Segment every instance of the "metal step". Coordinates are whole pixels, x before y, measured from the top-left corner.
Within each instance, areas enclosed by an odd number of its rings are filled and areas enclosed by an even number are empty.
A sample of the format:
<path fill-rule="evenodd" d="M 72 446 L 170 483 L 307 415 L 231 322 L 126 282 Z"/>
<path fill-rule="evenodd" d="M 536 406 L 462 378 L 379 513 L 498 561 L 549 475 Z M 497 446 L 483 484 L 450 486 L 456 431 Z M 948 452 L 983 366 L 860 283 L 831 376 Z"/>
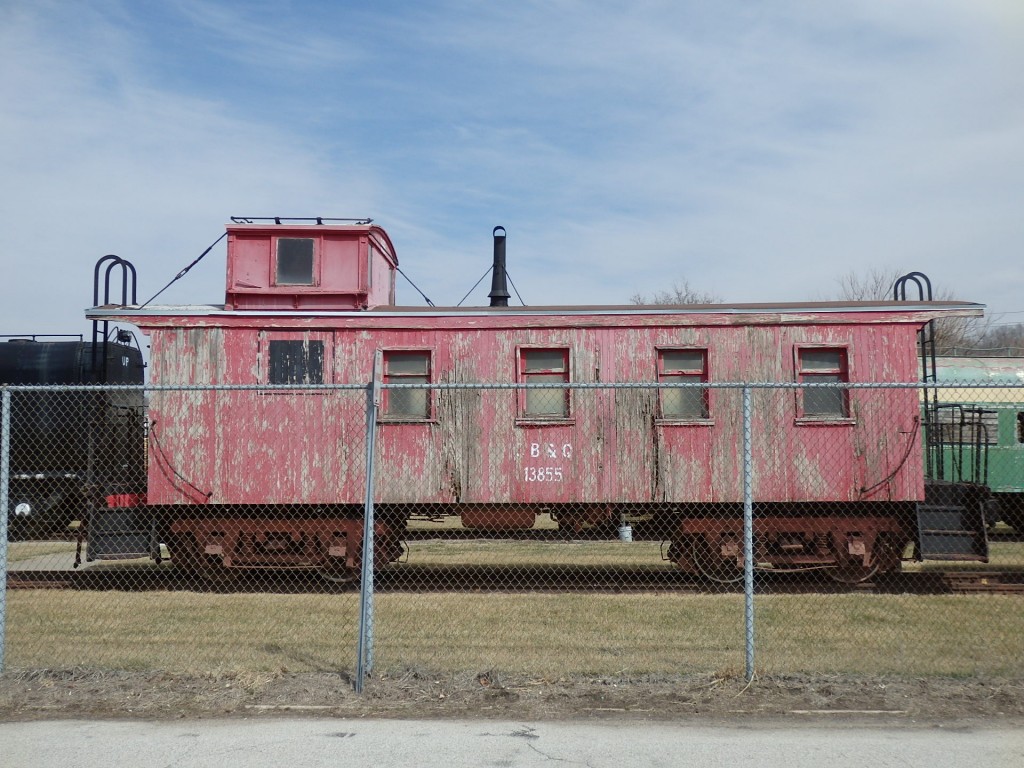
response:
<path fill-rule="evenodd" d="M 91 514 L 88 528 L 87 561 L 104 560 L 118 560 L 150 557 L 159 552 L 159 544 L 156 540 L 155 523 L 147 515 L 137 514 L 134 510 L 122 508 L 96 509 Z"/>
<path fill-rule="evenodd" d="M 958 560 L 988 562 L 988 541 L 983 509 L 983 491 L 978 486 L 955 483 L 929 483 L 926 487 L 926 500 L 917 504 L 917 553 L 921 560 Z"/>

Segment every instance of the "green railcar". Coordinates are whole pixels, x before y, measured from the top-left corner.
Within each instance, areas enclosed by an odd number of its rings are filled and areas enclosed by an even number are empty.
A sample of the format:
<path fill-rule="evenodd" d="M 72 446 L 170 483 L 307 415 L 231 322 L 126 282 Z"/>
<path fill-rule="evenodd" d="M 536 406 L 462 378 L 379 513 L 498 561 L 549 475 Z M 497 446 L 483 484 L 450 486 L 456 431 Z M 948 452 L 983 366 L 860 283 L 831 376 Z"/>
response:
<path fill-rule="evenodd" d="M 939 357 L 936 361 L 936 379 L 939 384 L 964 383 L 964 388 L 937 387 L 934 391 L 935 405 L 929 444 L 939 447 L 929 473 L 951 480 L 981 483 L 988 487 L 993 495 L 988 514 L 989 523 L 999 519 L 1024 533 L 1024 358 L 992 357 Z"/>

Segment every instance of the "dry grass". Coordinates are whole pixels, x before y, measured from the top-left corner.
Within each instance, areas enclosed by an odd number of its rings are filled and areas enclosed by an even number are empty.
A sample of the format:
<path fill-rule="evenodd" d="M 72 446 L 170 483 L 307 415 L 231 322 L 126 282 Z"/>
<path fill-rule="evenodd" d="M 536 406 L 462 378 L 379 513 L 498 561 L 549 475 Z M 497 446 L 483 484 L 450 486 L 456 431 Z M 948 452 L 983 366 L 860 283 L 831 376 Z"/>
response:
<path fill-rule="evenodd" d="M 495 669 L 550 678 L 572 675 L 637 675 L 693 672 L 731 674 L 742 670 L 744 659 L 743 600 L 741 595 L 460 594 L 383 594 L 376 596 L 376 668 L 381 671 L 413 667 L 455 672 Z M 7 661 L 11 668 L 88 666 L 111 668 L 260 673 L 354 669 L 358 594 L 312 595 L 26 591 L 9 593 Z M 837 672 L 912 676 L 1020 674 L 1024 663 L 1024 615 L 1019 598 L 1008 596 L 781 595 L 757 597 L 757 668 L 767 672 Z"/>
<path fill-rule="evenodd" d="M 531 594 L 495 594 L 420 596 L 382 595 L 378 600 L 378 665 L 383 669 L 410 666 L 454 671 L 498 669 L 553 679 L 568 675 L 630 675 L 718 671 L 727 674 L 743 669 L 743 596 Z"/>
<path fill-rule="evenodd" d="M 644 567 L 674 569 L 674 565 L 661 559 L 663 546 L 660 542 L 638 541 L 626 544 L 618 541 L 519 541 L 476 539 L 469 540 L 447 539 L 412 540 L 409 544 L 409 562 L 418 566 L 439 565 L 449 566 L 460 565 L 488 566 L 493 565 L 535 566 L 542 565 L 630 567 Z M 1010 542 L 990 542 L 990 563 L 941 561 L 903 562 L 903 570 L 908 572 L 1024 568 L 1024 543 Z"/>
<path fill-rule="evenodd" d="M 73 562 L 76 546 L 75 542 L 57 541 L 24 541 L 22 542 L 13 542 L 8 545 L 8 563 L 13 565 L 37 559 L 41 562 L 54 561 L 64 561 Z M 41 565 L 36 567 L 46 567 Z"/>
<path fill-rule="evenodd" d="M 1020 596 L 1007 595 L 846 595 L 778 595 L 756 599 L 758 622 L 757 630 L 758 666 L 770 672 L 814 671 L 923 676 L 964 676 L 986 674 L 1020 674 L 1024 669 L 1024 612 Z"/>
<path fill-rule="evenodd" d="M 436 531 L 440 532 L 473 530 L 462 527 L 461 518 L 452 514 L 430 519 L 414 517 L 408 521 L 408 528 L 412 531 Z M 532 528 L 527 530 L 537 530 L 558 531 L 558 524 L 549 513 L 540 513 L 536 517 Z"/>
<path fill-rule="evenodd" d="M 547 541 L 457 540 L 431 539 L 409 542 L 409 562 L 418 566 L 446 566 L 463 565 L 486 566 L 505 565 L 519 567 L 540 566 L 605 566 L 609 567 L 644 566 L 674 569 L 675 566 L 662 560 L 659 542 L 635 542 L 627 544 L 615 541 Z"/>
<path fill-rule="evenodd" d="M 85 666 L 131 669 L 158 669 L 183 672 L 206 671 L 293 671 L 349 669 L 353 663 L 359 602 L 358 594 L 326 595 L 217 594 L 182 592 L 91 592 L 19 590 L 8 594 L 8 665 L 17 668 Z"/>
<path fill-rule="evenodd" d="M 1020 568 L 1024 567 L 1024 543 L 997 541 L 989 543 L 989 560 L 988 564 L 968 561 L 962 562 L 943 561 L 907 562 L 903 563 L 903 570 L 907 572 L 930 571 L 967 570 L 969 571 L 993 569 Z"/>
<path fill-rule="evenodd" d="M 58 541 L 25 541 L 8 544 L 8 560 L 11 570 L 55 570 L 72 569 L 77 547 L 76 542 Z M 148 566 L 158 567 L 149 557 L 132 559 L 85 563 L 83 567 L 103 569 Z M 164 559 L 169 558 L 169 552 L 165 545 L 161 545 L 161 551 Z M 83 547 L 83 559 L 88 551 Z"/>

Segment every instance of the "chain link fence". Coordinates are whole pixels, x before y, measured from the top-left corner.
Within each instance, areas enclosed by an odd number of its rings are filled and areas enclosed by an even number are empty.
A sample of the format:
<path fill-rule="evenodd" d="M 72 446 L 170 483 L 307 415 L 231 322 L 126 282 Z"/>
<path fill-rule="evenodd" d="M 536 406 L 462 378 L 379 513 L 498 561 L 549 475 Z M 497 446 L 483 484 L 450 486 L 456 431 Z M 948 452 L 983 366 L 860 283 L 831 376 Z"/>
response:
<path fill-rule="evenodd" d="M 7 669 L 87 667 L 179 671 L 354 671 L 357 688 L 367 673 L 504 671 L 550 679 L 576 675 L 843 673 L 927 676 L 1020 674 L 1024 648 L 1024 386 L 933 385 L 926 399 L 915 385 L 686 383 L 578 385 L 544 371 L 522 384 L 424 383 L 395 365 L 389 382 L 347 387 L 3 387 L 0 541 L 2 660 Z"/>

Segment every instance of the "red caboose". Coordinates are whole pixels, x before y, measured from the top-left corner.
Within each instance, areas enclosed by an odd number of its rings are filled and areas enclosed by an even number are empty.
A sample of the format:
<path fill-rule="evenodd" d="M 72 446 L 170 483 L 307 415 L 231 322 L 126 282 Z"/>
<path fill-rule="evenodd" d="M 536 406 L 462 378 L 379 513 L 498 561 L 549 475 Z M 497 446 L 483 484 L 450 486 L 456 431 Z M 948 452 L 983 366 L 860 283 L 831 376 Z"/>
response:
<path fill-rule="evenodd" d="M 907 302 L 629 306 L 414 308 L 393 306 L 397 257 L 385 230 L 368 223 L 243 223 L 229 225 L 225 305 L 95 308 L 89 318 L 133 323 L 151 338 L 151 385 L 259 385 L 261 390 L 157 391 L 150 396 L 149 506 L 164 523 L 163 537 L 182 561 L 212 560 L 229 567 L 309 566 L 351 568 L 357 563 L 365 485 L 365 398 L 320 385 L 363 385 L 372 380 L 378 351 L 384 383 L 447 385 L 432 389 L 386 389 L 379 413 L 376 501 L 382 507 L 379 563 L 397 558 L 407 519 L 415 510 L 460 516 L 463 526 L 493 529 L 531 527 L 539 513 L 551 514 L 565 530 L 578 531 L 629 517 L 653 521 L 681 565 L 717 568 L 736 560 L 743 493 L 740 391 L 714 386 L 723 382 L 909 382 L 917 380 L 917 330 L 937 317 L 980 315 L 980 306 L 956 302 Z M 761 506 L 762 555 L 778 566 L 876 561 L 879 536 L 897 550 L 908 538 L 906 517 L 924 497 L 917 391 L 909 389 L 860 390 L 758 390 L 753 433 L 755 498 Z M 491 389 L 456 387 L 461 384 L 501 385 Z"/>

